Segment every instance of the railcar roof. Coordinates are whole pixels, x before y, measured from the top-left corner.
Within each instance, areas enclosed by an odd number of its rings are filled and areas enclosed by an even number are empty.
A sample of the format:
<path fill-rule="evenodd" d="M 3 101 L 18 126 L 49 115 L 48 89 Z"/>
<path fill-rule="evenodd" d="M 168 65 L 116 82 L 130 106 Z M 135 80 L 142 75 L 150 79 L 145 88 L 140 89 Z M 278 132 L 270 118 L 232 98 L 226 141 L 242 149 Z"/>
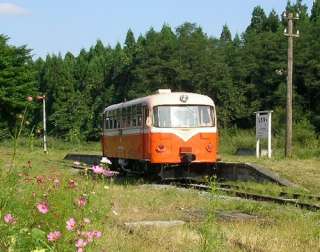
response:
<path fill-rule="evenodd" d="M 120 103 L 111 105 L 107 107 L 106 107 L 104 111 L 107 111 L 138 104 L 145 104 L 150 106 L 163 105 L 189 105 L 187 104 L 194 105 L 206 105 L 215 106 L 213 101 L 209 96 L 194 93 L 182 92 L 172 92 L 170 93 L 163 93 L 150 95 L 145 97 L 139 98 L 125 102 Z M 183 102 L 180 98 L 183 96 L 188 96 L 187 101 Z"/>

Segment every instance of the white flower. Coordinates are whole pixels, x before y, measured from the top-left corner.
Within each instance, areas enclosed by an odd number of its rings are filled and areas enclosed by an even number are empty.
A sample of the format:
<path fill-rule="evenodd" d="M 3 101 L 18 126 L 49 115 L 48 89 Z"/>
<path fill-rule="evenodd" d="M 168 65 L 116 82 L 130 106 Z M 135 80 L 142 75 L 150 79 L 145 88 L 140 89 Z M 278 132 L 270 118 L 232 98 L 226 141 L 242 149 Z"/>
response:
<path fill-rule="evenodd" d="M 107 164 L 111 165 L 113 163 L 106 157 L 102 157 L 101 161 L 99 162 L 103 164 Z"/>

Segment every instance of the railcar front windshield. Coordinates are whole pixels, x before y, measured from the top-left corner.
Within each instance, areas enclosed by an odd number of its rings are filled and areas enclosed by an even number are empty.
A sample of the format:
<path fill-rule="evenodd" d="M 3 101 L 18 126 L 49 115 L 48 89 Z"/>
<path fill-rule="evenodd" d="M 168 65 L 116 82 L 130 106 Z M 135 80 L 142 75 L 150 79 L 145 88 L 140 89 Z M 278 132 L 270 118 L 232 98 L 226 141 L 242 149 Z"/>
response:
<path fill-rule="evenodd" d="M 200 105 L 160 105 L 162 106 L 157 106 L 153 108 L 153 113 L 154 121 L 153 123 L 155 127 L 166 128 L 185 128 L 208 127 L 213 127 L 215 123 L 214 111 L 212 106 Z"/>

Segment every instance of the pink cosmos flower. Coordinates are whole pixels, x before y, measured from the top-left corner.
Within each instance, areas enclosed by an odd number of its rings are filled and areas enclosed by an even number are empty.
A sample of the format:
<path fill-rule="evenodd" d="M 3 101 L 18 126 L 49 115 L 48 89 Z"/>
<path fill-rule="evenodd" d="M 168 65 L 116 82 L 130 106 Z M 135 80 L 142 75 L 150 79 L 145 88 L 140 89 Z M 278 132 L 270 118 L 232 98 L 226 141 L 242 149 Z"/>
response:
<path fill-rule="evenodd" d="M 66 226 L 67 230 L 72 231 L 75 229 L 76 223 L 76 222 L 74 218 L 70 218 L 66 223 L 67 225 Z"/>
<path fill-rule="evenodd" d="M 74 188 L 78 185 L 77 184 L 74 180 L 70 179 L 68 184 L 69 186 L 69 188 Z"/>
<path fill-rule="evenodd" d="M 103 173 L 104 176 L 108 177 L 112 177 L 118 174 L 118 172 L 116 172 L 108 170 L 104 170 Z"/>
<path fill-rule="evenodd" d="M 14 217 L 9 213 L 10 214 L 6 214 L 4 217 L 4 219 L 5 223 L 10 224 L 14 224 L 16 221 Z"/>
<path fill-rule="evenodd" d="M 47 203 L 45 202 L 41 202 L 37 204 L 37 208 L 40 213 L 45 214 L 49 211 L 49 208 Z"/>
<path fill-rule="evenodd" d="M 85 197 L 81 196 L 77 201 L 78 206 L 80 207 L 84 207 L 87 203 L 87 199 Z"/>
<path fill-rule="evenodd" d="M 94 237 L 97 238 L 101 238 L 102 234 L 101 231 L 93 231 L 94 233 Z"/>
<path fill-rule="evenodd" d="M 59 240 L 61 236 L 61 232 L 59 231 L 52 231 L 54 232 L 50 232 L 47 236 L 48 241 L 52 241 L 53 242 L 58 240 L 58 238 Z"/>
<path fill-rule="evenodd" d="M 81 233 L 82 237 L 83 237 L 88 241 L 86 242 L 91 242 L 95 239 L 101 238 L 102 234 L 100 231 L 86 231 L 88 232 L 83 232 Z"/>
<path fill-rule="evenodd" d="M 87 241 L 84 240 L 80 238 L 80 239 L 77 240 L 75 246 L 78 248 L 83 248 L 87 245 Z"/>
<path fill-rule="evenodd" d="M 93 172 L 97 174 L 102 174 L 104 170 L 103 168 L 97 165 L 95 167 L 95 164 L 92 168 Z"/>
<path fill-rule="evenodd" d="M 90 231 L 86 232 L 84 232 L 83 235 L 87 240 L 88 242 L 92 242 L 95 237 L 94 234 L 94 232 Z"/>

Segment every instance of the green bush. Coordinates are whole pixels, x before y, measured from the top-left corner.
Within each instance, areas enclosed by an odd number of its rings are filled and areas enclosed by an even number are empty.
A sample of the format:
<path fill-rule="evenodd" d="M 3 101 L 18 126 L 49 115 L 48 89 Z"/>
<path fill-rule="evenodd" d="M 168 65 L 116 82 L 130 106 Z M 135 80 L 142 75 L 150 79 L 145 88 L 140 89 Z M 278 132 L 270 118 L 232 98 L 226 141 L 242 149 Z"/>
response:
<path fill-rule="evenodd" d="M 219 135 L 220 133 L 220 148 L 219 152 L 221 153 L 230 154 L 234 154 L 238 148 L 255 148 L 255 134 L 254 130 L 242 130 L 235 128 L 231 128 L 229 129 L 221 129 Z"/>
<path fill-rule="evenodd" d="M 315 131 L 315 129 L 313 125 L 306 119 L 304 119 L 294 124 L 293 131 L 293 139 L 294 143 L 298 145 L 300 147 L 313 149 L 319 147 L 319 139 Z"/>

